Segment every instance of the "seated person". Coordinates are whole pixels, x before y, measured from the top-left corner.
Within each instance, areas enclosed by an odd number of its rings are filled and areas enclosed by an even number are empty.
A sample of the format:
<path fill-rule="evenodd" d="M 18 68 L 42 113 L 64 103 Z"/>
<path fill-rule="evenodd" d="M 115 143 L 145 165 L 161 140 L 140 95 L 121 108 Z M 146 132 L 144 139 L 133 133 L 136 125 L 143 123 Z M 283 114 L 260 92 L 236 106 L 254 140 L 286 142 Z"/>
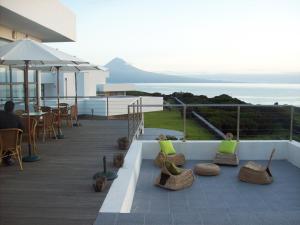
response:
<path fill-rule="evenodd" d="M 8 101 L 5 103 L 4 110 L 0 110 L 0 129 L 18 128 L 23 130 L 24 128 L 24 127 L 19 117 L 17 116 L 13 113 L 15 104 L 11 101 Z M 11 159 L 11 156 L 8 156 L 3 159 L 3 160 L 7 165 L 11 165 L 15 162 Z M 9 155 L 9 152 L 5 153 Z"/>

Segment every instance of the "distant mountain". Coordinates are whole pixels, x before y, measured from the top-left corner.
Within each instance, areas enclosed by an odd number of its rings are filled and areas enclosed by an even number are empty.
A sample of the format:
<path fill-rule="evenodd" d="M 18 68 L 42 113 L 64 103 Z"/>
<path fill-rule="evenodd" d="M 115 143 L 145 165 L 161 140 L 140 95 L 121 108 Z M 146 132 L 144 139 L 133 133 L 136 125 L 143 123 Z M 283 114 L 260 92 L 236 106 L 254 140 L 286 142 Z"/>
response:
<path fill-rule="evenodd" d="M 197 78 L 181 76 L 150 72 L 142 70 L 133 66 L 129 64 L 121 58 L 115 58 L 104 66 L 110 70 L 110 76 L 107 81 L 109 83 L 197 83 L 210 83 L 221 82 L 223 81 L 212 80 Z"/>

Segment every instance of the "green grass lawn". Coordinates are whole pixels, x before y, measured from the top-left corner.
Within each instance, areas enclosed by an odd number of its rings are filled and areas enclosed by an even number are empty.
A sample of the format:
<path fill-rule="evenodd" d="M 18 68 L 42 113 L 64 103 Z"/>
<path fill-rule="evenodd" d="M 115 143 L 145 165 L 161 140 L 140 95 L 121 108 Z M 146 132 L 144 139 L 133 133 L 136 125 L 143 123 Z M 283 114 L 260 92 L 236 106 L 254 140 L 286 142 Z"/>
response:
<path fill-rule="evenodd" d="M 160 128 L 174 130 L 179 131 L 183 131 L 183 120 L 181 117 L 180 112 L 176 110 L 171 110 L 173 111 L 164 111 L 150 112 L 144 113 L 145 127 L 146 128 Z M 204 128 L 199 125 L 195 120 L 191 119 L 187 119 L 186 122 L 186 128 L 187 134 L 186 138 L 189 140 L 211 140 L 215 137 Z"/>

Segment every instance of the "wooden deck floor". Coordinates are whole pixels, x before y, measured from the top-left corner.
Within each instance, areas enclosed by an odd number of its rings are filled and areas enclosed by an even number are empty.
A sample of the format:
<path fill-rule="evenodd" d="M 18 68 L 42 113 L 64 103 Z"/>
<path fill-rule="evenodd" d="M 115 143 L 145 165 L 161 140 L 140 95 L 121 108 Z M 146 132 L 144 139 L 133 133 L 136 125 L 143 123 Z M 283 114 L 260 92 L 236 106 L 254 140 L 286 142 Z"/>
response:
<path fill-rule="evenodd" d="M 33 163 L 24 163 L 24 171 L 19 171 L 17 165 L 10 167 L 0 167 L 0 225 L 69 225 L 84 225 L 93 224 L 99 210 L 108 190 L 101 193 L 95 193 L 92 188 L 92 177 L 95 172 L 99 171 L 102 164 L 102 156 L 106 154 L 108 162 L 112 161 L 113 154 L 120 152 L 125 152 L 117 150 L 116 141 L 118 137 L 127 135 L 127 121 L 111 120 L 94 121 L 80 121 L 84 126 L 77 128 L 64 128 L 65 139 L 59 140 L 48 140 L 46 144 L 39 143 L 38 147 L 41 160 Z M 113 166 L 109 163 L 109 168 Z"/>

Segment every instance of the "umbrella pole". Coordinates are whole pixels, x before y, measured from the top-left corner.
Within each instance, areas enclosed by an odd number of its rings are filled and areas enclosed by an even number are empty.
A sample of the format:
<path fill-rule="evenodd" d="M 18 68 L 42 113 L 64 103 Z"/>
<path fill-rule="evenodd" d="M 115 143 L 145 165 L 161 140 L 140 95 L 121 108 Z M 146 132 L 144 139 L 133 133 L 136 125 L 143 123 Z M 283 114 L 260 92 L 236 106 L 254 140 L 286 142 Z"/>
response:
<path fill-rule="evenodd" d="M 57 128 L 57 139 L 62 139 L 64 138 L 64 134 L 63 136 L 60 125 L 61 121 L 60 116 L 60 98 L 59 94 L 60 96 L 59 88 L 60 90 L 59 85 L 59 73 L 60 67 L 58 66 L 56 67 L 57 73 L 57 102 L 58 112 L 58 116 L 57 123 L 58 121 Z"/>
<path fill-rule="evenodd" d="M 78 98 L 77 87 L 77 72 L 75 72 L 75 101 L 76 115 L 76 120 L 74 124 L 72 125 L 75 126 L 79 126 L 78 119 L 78 101 L 77 96 Z"/>
<path fill-rule="evenodd" d="M 23 160 L 25 162 L 32 162 L 40 160 L 40 159 L 38 156 L 34 155 L 32 155 L 31 134 L 31 130 L 30 117 L 29 102 L 28 77 L 29 61 L 27 60 L 25 61 L 24 80 L 24 89 L 25 105 L 25 109 L 27 116 L 27 123 L 28 141 L 28 156 L 23 157 L 22 161 Z"/>

